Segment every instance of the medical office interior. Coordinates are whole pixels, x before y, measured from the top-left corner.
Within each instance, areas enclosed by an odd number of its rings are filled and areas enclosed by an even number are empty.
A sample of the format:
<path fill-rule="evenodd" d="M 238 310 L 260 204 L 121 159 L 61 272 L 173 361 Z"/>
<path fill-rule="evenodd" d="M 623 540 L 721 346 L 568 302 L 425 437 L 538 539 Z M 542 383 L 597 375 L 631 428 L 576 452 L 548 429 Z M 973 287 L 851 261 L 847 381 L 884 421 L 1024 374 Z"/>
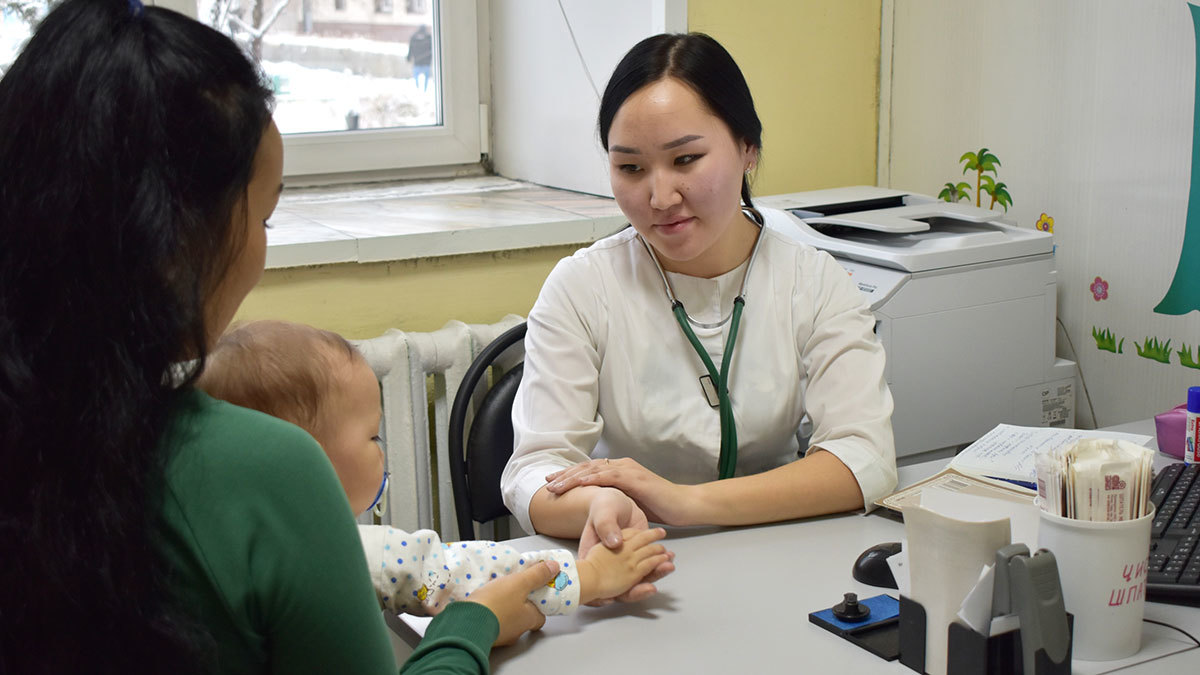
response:
<path fill-rule="evenodd" d="M 1021 290 L 1022 273 L 964 276 L 953 287 L 1002 286 L 957 303 L 973 305 L 966 314 L 941 313 L 941 300 L 912 314 L 943 316 L 923 322 L 895 317 L 889 352 L 890 385 L 897 400 L 897 440 L 900 457 L 971 441 L 999 421 L 1038 424 L 1045 403 L 1047 423 L 1099 428 L 1151 417 L 1180 403 L 1200 374 L 1200 284 L 1196 277 L 1199 231 L 1200 216 L 1189 216 L 1192 186 L 1195 36 L 1187 2 L 917 2 L 655 2 L 495 2 L 474 3 L 477 47 L 476 66 L 483 162 L 400 170 L 429 182 L 353 183 L 363 173 L 332 177 L 353 184 L 288 190 L 272 225 L 266 276 L 242 307 L 238 319 L 287 318 L 369 340 L 391 329 L 435 333 L 450 320 L 488 325 L 527 314 L 548 271 L 559 258 L 622 227 L 595 132 L 595 106 L 608 74 L 628 45 L 661 30 L 703 30 L 723 42 L 745 72 L 764 124 L 763 160 L 753 179 L 753 192 L 771 206 L 770 196 L 854 186 L 873 186 L 988 209 L 998 222 L 1029 233 L 1044 233 L 1052 287 Z M 961 429 L 945 438 L 916 438 L 917 429 Z M 288 176 L 288 186 L 320 183 L 329 176 Z"/>
<path fill-rule="evenodd" d="M 385 438 L 393 482 L 384 520 L 409 529 L 435 527 L 449 541 L 457 536 L 444 436 L 447 413 L 462 373 L 485 343 L 527 315 L 546 276 L 559 259 L 623 227 L 594 125 L 599 93 L 620 56 L 639 39 L 662 31 L 703 31 L 721 41 L 744 71 L 763 122 L 763 154 L 751 186 L 763 205 L 807 209 L 859 199 L 937 210 L 957 207 L 964 220 L 915 219 L 946 230 L 919 242 L 901 239 L 896 259 L 846 251 L 844 261 L 873 303 L 888 356 L 900 464 L 960 448 L 1000 423 L 1092 429 L 1147 419 L 1185 402 L 1188 388 L 1200 383 L 1200 165 L 1197 8 L 1184 0 L 1008 0 L 605 0 L 388 0 L 387 11 L 427 18 L 436 35 L 430 88 L 443 98 L 431 120 L 450 128 L 458 148 L 432 161 L 423 149 L 398 160 L 373 149 L 365 111 L 347 117 L 347 133 L 368 139 L 348 150 L 297 136 L 287 137 L 284 194 L 268 234 L 267 271 L 235 319 L 283 318 L 333 330 L 365 345 L 392 335 L 388 353 L 412 361 L 377 369 L 385 390 Z M 299 6 L 312 4 L 314 21 L 356 0 L 291 0 L 280 20 L 302 23 Z M 163 0 L 157 3 L 195 15 L 213 4 Z M 903 255 L 928 250 L 936 264 Z M 382 0 L 364 13 L 379 16 Z M 412 24 L 395 34 L 409 40 Z"/>

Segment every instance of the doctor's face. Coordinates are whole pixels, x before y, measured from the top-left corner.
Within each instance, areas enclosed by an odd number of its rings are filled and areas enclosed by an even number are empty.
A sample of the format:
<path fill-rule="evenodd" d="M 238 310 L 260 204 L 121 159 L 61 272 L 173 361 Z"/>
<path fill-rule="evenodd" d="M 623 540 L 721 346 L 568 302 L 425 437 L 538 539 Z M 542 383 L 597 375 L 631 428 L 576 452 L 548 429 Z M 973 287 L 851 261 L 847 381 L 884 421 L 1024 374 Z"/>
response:
<path fill-rule="evenodd" d="M 729 259 L 739 224 L 746 222 L 740 207 L 740 190 L 744 173 L 755 164 L 758 149 L 735 137 L 727 126 L 688 85 L 670 77 L 649 84 L 631 95 L 616 112 L 609 133 L 610 179 L 616 201 L 632 225 L 655 248 L 665 269 L 708 278 L 726 272 L 742 261 Z"/>

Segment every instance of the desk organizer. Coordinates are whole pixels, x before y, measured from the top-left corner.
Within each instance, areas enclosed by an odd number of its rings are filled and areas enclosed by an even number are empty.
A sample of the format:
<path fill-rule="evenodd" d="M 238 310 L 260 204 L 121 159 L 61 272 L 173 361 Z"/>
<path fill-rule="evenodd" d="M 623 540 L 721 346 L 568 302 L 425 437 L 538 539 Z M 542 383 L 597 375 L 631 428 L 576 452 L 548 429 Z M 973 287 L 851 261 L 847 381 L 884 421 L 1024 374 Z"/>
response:
<path fill-rule="evenodd" d="M 947 675 L 1000 675 L 1004 674 L 1029 675 L 1071 675 L 1071 650 L 1069 645 L 1063 664 L 1053 663 L 1040 648 L 1036 653 L 1036 673 L 1024 674 L 1020 629 L 986 637 L 959 623 L 951 623 L 948 630 Z M 900 663 L 919 673 L 925 673 L 926 656 L 926 614 L 922 605 L 902 595 L 899 601 L 899 617 Z M 1073 616 L 1067 613 L 1068 627 L 1073 631 Z"/>

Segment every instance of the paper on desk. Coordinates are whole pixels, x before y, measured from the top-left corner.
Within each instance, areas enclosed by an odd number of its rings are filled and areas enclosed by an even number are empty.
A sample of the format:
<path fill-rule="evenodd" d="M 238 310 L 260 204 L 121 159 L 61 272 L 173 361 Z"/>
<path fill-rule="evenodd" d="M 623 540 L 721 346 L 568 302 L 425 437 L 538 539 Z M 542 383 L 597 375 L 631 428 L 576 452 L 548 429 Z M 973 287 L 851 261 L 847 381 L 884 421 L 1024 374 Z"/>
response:
<path fill-rule="evenodd" d="M 399 614 L 400 620 L 415 632 L 419 636 L 423 638 L 428 627 L 433 618 L 429 616 L 417 616 L 405 613 Z"/>
<path fill-rule="evenodd" d="M 1037 550 L 1039 516 L 1037 506 L 1028 502 L 1015 502 L 1007 499 L 967 494 L 952 490 L 935 487 L 921 492 L 921 503 L 924 507 L 942 514 L 952 514 L 958 520 L 977 522 L 988 522 L 1008 517 L 1010 523 L 1011 543 L 1025 543 L 1031 551 Z M 993 575 L 991 562 L 981 574 L 976 586 L 968 595 L 957 616 L 973 629 L 984 635 L 990 635 L 992 600 Z"/>
<path fill-rule="evenodd" d="M 1107 431 L 1028 427 L 1000 424 L 973 443 L 951 460 L 949 465 L 965 473 L 1011 479 L 1032 483 L 1036 482 L 1035 455 L 1040 452 L 1049 452 L 1086 438 L 1102 438 L 1123 440 L 1142 445 L 1150 440 L 1150 436 Z"/>
<path fill-rule="evenodd" d="M 996 551 L 1010 542 L 1010 524 L 1007 518 L 985 522 L 971 522 L 948 517 L 923 506 L 911 506 L 903 510 L 907 537 L 910 575 L 910 598 L 922 605 L 926 614 L 926 672 L 930 675 L 944 675 L 947 668 L 947 632 L 950 622 L 954 621 L 965 598 L 978 581 L 983 567 L 994 562 Z"/>
<path fill-rule="evenodd" d="M 984 567 L 975 586 L 968 594 L 956 615 L 961 621 L 980 634 L 986 636 L 991 636 L 991 619 L 994 582 L 994 564 Z"/>
<path fill-rule="evenodd" d="M 1006 499 L 975 495 L 935 487 L 924 490 L 921 495 L 921 506 L 945 515 L 950 515 L 959 520 L 975 522 L 987 522 L 1008 518 L 1010 522 L 1011 543 L 1025 543 L 1032 552 L 1037 550 L 1038 528 L 1040 520 L 1038 507 L 1031 502 L 1014 502 Z"/>
<path fill-rule="evenodd" d="M 899 595 L 911 598 L 909 566 L 907 551 L 908 547 L 907 541 L 902 541 L 902 546 L 901 551 L 888 557 L 886 561 L 893 575 L 894 580 L 897 582 L 897 591 Z"/>

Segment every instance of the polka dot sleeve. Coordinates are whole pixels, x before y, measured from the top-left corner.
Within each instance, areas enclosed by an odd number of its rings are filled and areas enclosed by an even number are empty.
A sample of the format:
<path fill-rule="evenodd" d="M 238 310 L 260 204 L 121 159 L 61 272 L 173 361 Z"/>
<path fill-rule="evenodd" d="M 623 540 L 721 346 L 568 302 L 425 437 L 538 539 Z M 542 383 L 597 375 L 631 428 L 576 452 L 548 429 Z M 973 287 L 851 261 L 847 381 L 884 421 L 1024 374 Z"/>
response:
<path fill-rule="evenodd" d="M 370 573 L 381 607 L 394 612 L 433 616 L 449 603 L 468 598 L 472 592 L 490 580 L 544 560 L 558 561 L 560 572 L 550 583 L 530 594 L 530 600 L 546 615 L 573 613 L 579 604 L 580 582 L 573 555 L 562 549 L 528 552 L 518 552 L 503 543 L 480 541 L 442 543 L 436 531 L 420 530 L 410 533 L 386 526 L 359 525 L 359 530 Z"/>

